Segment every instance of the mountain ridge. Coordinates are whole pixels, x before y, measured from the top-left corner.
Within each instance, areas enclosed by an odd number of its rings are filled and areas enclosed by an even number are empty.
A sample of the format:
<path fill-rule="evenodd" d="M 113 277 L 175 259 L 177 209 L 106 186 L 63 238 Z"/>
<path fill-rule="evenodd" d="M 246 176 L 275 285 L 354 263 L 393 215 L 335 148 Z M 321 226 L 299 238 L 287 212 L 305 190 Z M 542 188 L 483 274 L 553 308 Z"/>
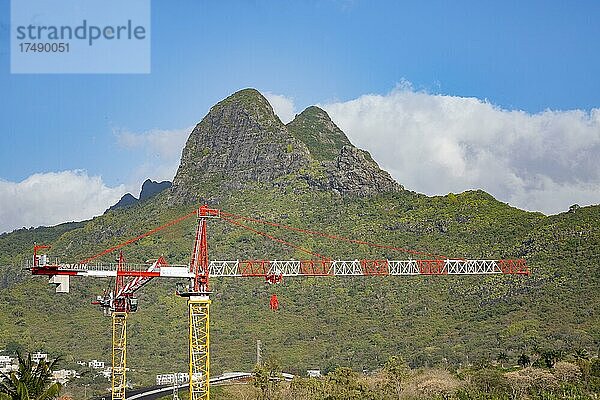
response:
<path fill-rule="evenodd" d="M 138 198 L 134 197 L 131 193 L 127 193 L 121 197 L 121 199 L 116 203 L 108 208 L 105 212 L 113 211 L 117 209 L 129 207 L 131 206 L 147 200 L 156 195 L 162 191 L 167 189 L 171 187 L 172 183 L 169 181 L 164 181 L 158 182 L 150 179 L 146 179 L 143 183 L 141 188 L 140 193 Z"/>
<path fill-rule="evenodd" d="M 281 187 L 298 177 L 314 189 L 331 190 L 342 195 L 350 194 L 365 195 L 389 191 L 398 191 L 403 189 L 388 173 L 380 169 L 368 153 L 353 146 L 342 131 L 333 123 L 325 111 L 313 105 L 297 115 L 293 121 L 286 125 L 281 122 L 264 96 L 254 89 L 243 89 L 218 102 L 192 131 L 183 151 L 182 160 L 174 180 L 171 192 L 175 202 L 184 203 L 198 198 L 193 191 L 207 192 L 198 187 L 198 182 L 209 183 L 210 189 L 218 191 L 243 189 L 249 183 L 269 183 Z"/>

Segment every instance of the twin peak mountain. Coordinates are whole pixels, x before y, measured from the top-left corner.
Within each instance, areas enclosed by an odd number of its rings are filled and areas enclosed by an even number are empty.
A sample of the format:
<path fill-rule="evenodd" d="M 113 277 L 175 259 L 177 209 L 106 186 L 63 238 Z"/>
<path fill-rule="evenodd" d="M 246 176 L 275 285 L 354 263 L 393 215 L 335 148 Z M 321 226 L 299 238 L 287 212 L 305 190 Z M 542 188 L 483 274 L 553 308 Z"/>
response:
<path fill-rule="evenodd" d="M 402 187 L 372 159 L 369 153 L 352 145 L 344 133 L 333 122 L 325 111 L 315 106 L 309 107 L 299 114 L 287 125 L 282 123 L 265 97 L 255 89 L 242 89 L 216 104 L 192 131 L 183 150 L 180 164 L 172 185 L 147 181 L 144 185 L 160 191 L 170 188 L 168 197 L 172 203 L 189 203 L 219 197 L 218 193 L 261 186 L 288 188 L 299 191 L 312 189 L 331 192 L 341 195 L 367 196 L 381 193 L 402 191 Z M 141 195 L 139 200 L 128 194 L 109 210 L 126 207 L 144 200 Z"/>
<path fill-rule="evenodd" d="M 254 185 L 268 185 L 272 187 L 292 187 L 296 190 L 311 189 L 330 191 L 342 195 L 366 196 L 386 192 L 396 192 L 404 189 L 387 172 L 382 170 L 367 152 L 352 145 L 344 133 L 332 121 L 324 110 L 314 106 L 309 107 L 299 114 L 287 125 L 282 123 L 265 97 L 255 89 L 245 89 L 235 93 L 213 106 L 203 120 L 195 126 L 188 139 L 182 154 L 181 162 L 171 188 L 169 197 L 176 202 L 195 202 L 220 192 L 250 188 Z"/>

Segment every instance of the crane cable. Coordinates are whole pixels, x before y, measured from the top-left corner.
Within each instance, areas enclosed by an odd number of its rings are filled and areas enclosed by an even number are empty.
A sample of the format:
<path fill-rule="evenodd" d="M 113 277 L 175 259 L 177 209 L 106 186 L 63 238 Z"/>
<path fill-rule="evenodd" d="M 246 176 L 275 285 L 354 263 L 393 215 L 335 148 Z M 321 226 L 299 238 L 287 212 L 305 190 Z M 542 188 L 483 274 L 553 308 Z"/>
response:
<path fill-rule="evenodd" d="M 315 256 L 323 260 L 328 260 L 329 258 L 324 256 L 320 254 L 309 250 L 302 247 L 273 236 L 264 232 L 255 229 L 229 218 L 223 216 L 223 212 L 221 212 L 221 219 L 250 231 L 257 234 L 268 238 L 272 240 L 293 248 L 310 255 Z"/>
<path fill-rule="evenodd" d="M 403 252 L 416 255 L 432 257 L 438 259 L 444 259 L 449 258 L 444 256 L 431 253 L 417 251 L 404 248 L 378 244 L 376 243 L 352 239 L 316 231 L 293 227 L 286 225 L 262 220 L 254 218 L 246 217 L 221 211 L 221 216 L 226 215 L 234 218 L 262 224 L 298 232 L 311 235 L 323 237 L 335 240 L 345 241 L 350 243 L 391 250 Z"/>
<path fill-rule="evenodd" d="M 325 260 L 329 258 L 317 253 L 250 227 L 234 220 L 238 219 L 284 229 L 305 234 L 322 237 L 334 240 L 344 241 L 349 243 L 402 252 L 415 255 L 432 257 L 438 259 L 445 259 L 445 256 L 398 247 L 380 244 L 333 235 L 322 232 L 299 228 L 273 222 L 266 221 L 255 218 L 247 217 L 226 212 L 221 210 L 221 218 L 230 223 L 238 226 L 257 234 L 316 257 Z M 181 217 L 177 218 L 135 237 L 104 250 L 94 255 L 79 261 L 79 264 L 86 264 L 93 260 L 126 246 L 183 221 L 198 213 L 198 208 L 193 211 Z"/>
<path fill-rule="evenodd" d="M 197 214 L 197 209 L 192 212 L 186 215 L 168 222 L 147 232 L 116 245 L 92 256 L 85 259 L 79 262 L 79 264 L 85 264 L 97 258 L 112 252 L 121 248 L 127 245 L 131 244 L 151 235 L 162 230 L 185 220 L 192 216 Z"/>

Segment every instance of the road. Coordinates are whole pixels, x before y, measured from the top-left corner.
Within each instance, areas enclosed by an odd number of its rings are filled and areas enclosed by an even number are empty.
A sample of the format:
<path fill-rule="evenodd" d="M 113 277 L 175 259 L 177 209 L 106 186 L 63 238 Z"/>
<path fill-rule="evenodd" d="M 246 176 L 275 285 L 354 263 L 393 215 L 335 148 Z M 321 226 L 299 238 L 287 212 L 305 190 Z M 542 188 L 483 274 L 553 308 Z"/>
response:
<path fill-rule="evenodd" d="M 162 385 L 160 386 L 154 386 L 127 391 L 126 396 L 126 400 L 155 400 L 173 393 L 173 385 Z M 226 373 L 210 379 L 211 386 L 231 383 L 236 382 L 246 382 L 252 377 L 252 373 L 242 372 L 234 372 L 230 373 Z M 294 376 L 283 372 L 282 376 L 287 381 L 291 380 Z M 178 390 L 187 389 L 189 385 L 188 383 L 184 383 L 177 386 Z M 110 394 L 96 398 L 93 400 L 110 400 Z"/>

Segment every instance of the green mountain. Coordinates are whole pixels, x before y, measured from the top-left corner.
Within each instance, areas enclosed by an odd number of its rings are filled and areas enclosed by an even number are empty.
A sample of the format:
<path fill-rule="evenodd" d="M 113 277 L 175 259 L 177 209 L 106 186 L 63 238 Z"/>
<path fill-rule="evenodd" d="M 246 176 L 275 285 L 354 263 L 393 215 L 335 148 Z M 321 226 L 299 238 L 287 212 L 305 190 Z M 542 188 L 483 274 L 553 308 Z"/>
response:
<path fill-rule="evenodd" d="M 334 161 L 343 146 L 351 146 L 350 142 L 346 136 L 331 120 L 325 111 L 315 106 L 311 106 L 306 109 L 287 125 L 289 130 L 295 138 L 306 144 L 313 158 L 320 161 Z"/>
<path fill-rule="evenodd" d="M 171 202 L 177 204 L 188 203 L 204 199 L 219 198 L 227 193 L 262 185 L 268 189 L 277 188 L 281 189 L 306 186 L 305 190 L 316 189 L 320 191 L 364 195 L 398 191 L 402 189 L 387 172 L 381 170 L 367 152 L 355 148 L 322 110 L 312 106 L 299 115 L 287 126 L 281 122 L 266 99 L 255 89 L 243 89 L 215 105 L 198 125 L 192 131 L 183 151 L 181 163 L 174 180 L 170 198 Z"/>
<path fill-rule="evenodd" d="M 262 340 L 265 356 L 275 357 L 287 372 L 302 373 L 308 368 L 326 369 L 335 365 L 372 369 L 381 366 L 390 355 L 400 354 L 413 365 L 487 363 L 504 351 L 514 364 L 518 355 L 552 348 L 569 352 L 581 348 L 596 354 L 600 340 L 600 206 L 583 207 L 551 217 L 516 209 L 479 190 L 430 198 L 404 189 L 376 164 L 368 153 L 353 146 L 322 109 L 310 107 L 285 126 L 257 90 L 245 89 L 216 104 L 190 134 L 172 187 L 143 202 L 82 222 L 0 234 L 0 347 L 39 349 L 80 359 L 110 360 L 110 321 L 89 303 L 111 282 L 91 279 L 71 279 L 71 294 L 56 295 L 42 277 L 32 277 L 20 267 L 35 242 L 52 244 L 51 254 L 73 263 L 193 210 L 201 202 L 237 214 L 311 230 L 454 257 L 475 258 L 526 258 L 532 272 L 532 276 L 443 276 L 288 279 L 278 285 L 269 285 L 256 278 L 225 278 L 212 280 L 211 341 L 213 371 L 250 370 L 254 363 L 256 340 Z M 187 321 L 185 300 L 174 295 L 175 282 L 155 280 L 140 291 L 140 310 L 130 317 L 128 365 L 135 370 L 129 375 L 135 385 L 153 382 L 155 374 L 187 369 Z M 219 220 L 209 221 L 209 252 L 211 259 L 304 259 L 307 255 Z M 123 249 L 129 262 L 143 261 L 163 255 L 171 263 L 187 263 L 193 242 L 195 221 L 189 219 Z M 369 258 L 406 259 L 411 255 L 292 233 L 273 227 L 251 226 L 320 254 L 342 259 Z M 271 293 L 279 295 L 280 311 L 270 311 L 267 304 Z M 111 263 L 116 255 L 111 254 L 102 259 Z"/>

